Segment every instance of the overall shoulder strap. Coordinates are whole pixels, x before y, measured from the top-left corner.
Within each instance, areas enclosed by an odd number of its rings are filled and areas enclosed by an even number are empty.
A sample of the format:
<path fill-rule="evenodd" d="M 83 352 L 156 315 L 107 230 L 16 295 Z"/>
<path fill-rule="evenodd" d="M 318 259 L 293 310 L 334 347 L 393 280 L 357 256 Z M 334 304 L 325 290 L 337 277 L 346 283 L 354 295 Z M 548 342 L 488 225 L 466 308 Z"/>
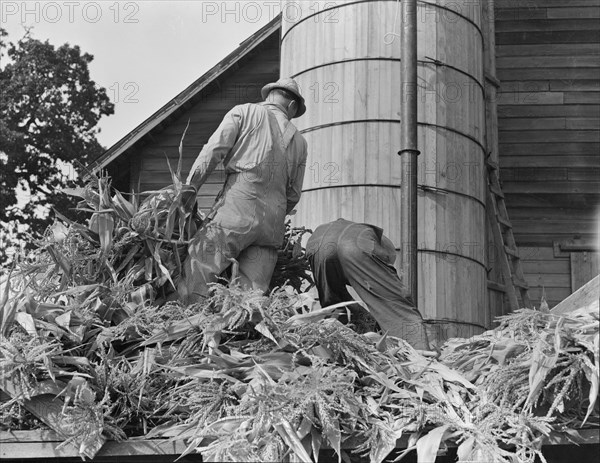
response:
<path fill-rule="evenodd" d="M 267 108 L 265 108 L 267 112 L 269 120 L 270 125 L 275 128 L 274 132 L 279 134 L 280 138 L 282 151 L 286 151 L 290 143 L 297 131 L 297 129 L 294 124 L 288 121 L 283 132 L 281 130 L 279 123 L 275 114 Z"/>
<path fill-rule="evenodd" d="M 297 129 L 293 123 L 292 122 L 288 122 L 284 132 L 283 135 L 283 150 L 286 151 L 290 143 L 297 131 Z"/>

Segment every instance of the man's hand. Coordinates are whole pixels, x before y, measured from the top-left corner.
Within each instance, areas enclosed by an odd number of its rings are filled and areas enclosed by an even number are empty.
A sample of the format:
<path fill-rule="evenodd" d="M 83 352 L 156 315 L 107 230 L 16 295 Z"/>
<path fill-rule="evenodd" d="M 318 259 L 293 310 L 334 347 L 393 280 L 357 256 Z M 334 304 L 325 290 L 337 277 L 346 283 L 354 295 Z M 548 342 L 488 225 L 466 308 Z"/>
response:
<path fill-rule="evenodd" d="M 437 350 L 436 351 L 426 350 L 416 350 L 416 352 L 425 357 L 434 359 L 438 360 L 441 356 L 441 351 Z"/>

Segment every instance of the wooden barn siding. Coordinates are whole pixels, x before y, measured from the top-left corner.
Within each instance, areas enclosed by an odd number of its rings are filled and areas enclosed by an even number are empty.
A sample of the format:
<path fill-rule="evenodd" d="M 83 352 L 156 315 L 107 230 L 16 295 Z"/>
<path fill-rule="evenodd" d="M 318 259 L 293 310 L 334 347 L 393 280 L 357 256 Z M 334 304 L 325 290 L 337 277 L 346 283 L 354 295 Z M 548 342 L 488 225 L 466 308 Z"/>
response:
<path fill-rule="evenodd" d="M 520 246 L 519 251 L 522 258 L 523 269 L 528 283 L 530 287 L 529 292 L 529 296 L 531 301 L 536 307 L 540 306 L 542 295 L 551 307 L 564 299 L 571 294 L 572 290 L 571 285 L 570 260 L 568 256 L 562 257 L 555 257 L 553 246 L 533 246 Z"/>
<path fill-rule="evenodd" d="M 599 204 L 600 148 L 600 0 L 495 0 L 497 74 L 501 83 L 498 99 L 499 149 L 502 182 L 516 239 L 522 254 L 526 279 L 531 286 L 530 297 L 538 306 L 543 291 L 551 307 L 572 292 L 571 273 L 573 269 L 568 254 L 557 257 L 552 245 L 554 241 L 562 241 L 579 236 L 585 239 L 593 238 Z"/>
<path fill-rule="evenodd" d="M 260 90 L 267 83 L 279 79 L 279 37 L 276 35 L 268 40 L 253 55 L 233 72 L 220 79 L 212 92 L 206 92 L 186 111 L 174 121 L 170 122 L 159 134 L 153 135 L 152 141 L 140 149 L 132 159 L 134 175 L 131 180 L 133 189 L 141 191 L 147 191 L 161 188 L 171 183 L 166 157 L 168 156 L 172 167 L 176 169 L 179 153 L 179 143 L 189 120 L 189 126 L 183 142 L 183 156 L 182 171 L 185 178 L 201 149 L 218 126 L 225 115 L 235 105 L 261 101 Z M 225 180 L 225 175 L 220 165 L 199 192 L 199 205 L 205 211 L 211 207 Z"/>

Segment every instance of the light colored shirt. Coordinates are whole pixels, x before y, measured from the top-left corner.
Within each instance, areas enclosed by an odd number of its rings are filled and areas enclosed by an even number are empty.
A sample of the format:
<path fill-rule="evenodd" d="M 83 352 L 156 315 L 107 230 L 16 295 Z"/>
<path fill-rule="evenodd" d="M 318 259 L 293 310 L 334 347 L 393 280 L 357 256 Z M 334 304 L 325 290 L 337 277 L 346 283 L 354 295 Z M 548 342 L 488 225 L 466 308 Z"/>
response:
<path fill-rule="evenodd" d="M 268 159 L 274 143 L 273 136 L 269 123 L 268 111 L 275 115 L 282 134 L 289 123 L 283 107 L 273 103 L 238 105 L 231 109 L 201 151 L 194 163 L 186 182 L 199 189 L 221 161 L 227 175 L 248 172 Z M 290 212 L 300 199 L 307 157 L 307 142 L 300 133 L 296 131 L 285 152 L 287 168 L 286 190 L 287 202 L 286 213 Z"/>

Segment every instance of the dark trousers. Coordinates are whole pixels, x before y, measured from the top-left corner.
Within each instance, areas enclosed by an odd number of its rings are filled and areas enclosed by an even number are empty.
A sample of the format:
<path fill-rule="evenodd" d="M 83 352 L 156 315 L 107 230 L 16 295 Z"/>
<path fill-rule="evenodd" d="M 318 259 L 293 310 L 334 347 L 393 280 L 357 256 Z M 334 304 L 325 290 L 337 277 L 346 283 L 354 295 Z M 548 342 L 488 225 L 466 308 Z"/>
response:
<path fill-rule="evenodd" d="M 351 285 L 365 304 L 384 332 L 404 339 L 417 349 L 429 349 L 421 315 L 405 297 L 406 293 L 393 265 L 396 257 L 395 248 L 390 240 L 384 236 L 381 229 L 370 225 L 351 222 L 344 219 L 339 220 L 318 227 L 307 242 L 306 251 L 313 273 L 322 307 L 353 300 L 346 287 L 347 284 Z"/>

